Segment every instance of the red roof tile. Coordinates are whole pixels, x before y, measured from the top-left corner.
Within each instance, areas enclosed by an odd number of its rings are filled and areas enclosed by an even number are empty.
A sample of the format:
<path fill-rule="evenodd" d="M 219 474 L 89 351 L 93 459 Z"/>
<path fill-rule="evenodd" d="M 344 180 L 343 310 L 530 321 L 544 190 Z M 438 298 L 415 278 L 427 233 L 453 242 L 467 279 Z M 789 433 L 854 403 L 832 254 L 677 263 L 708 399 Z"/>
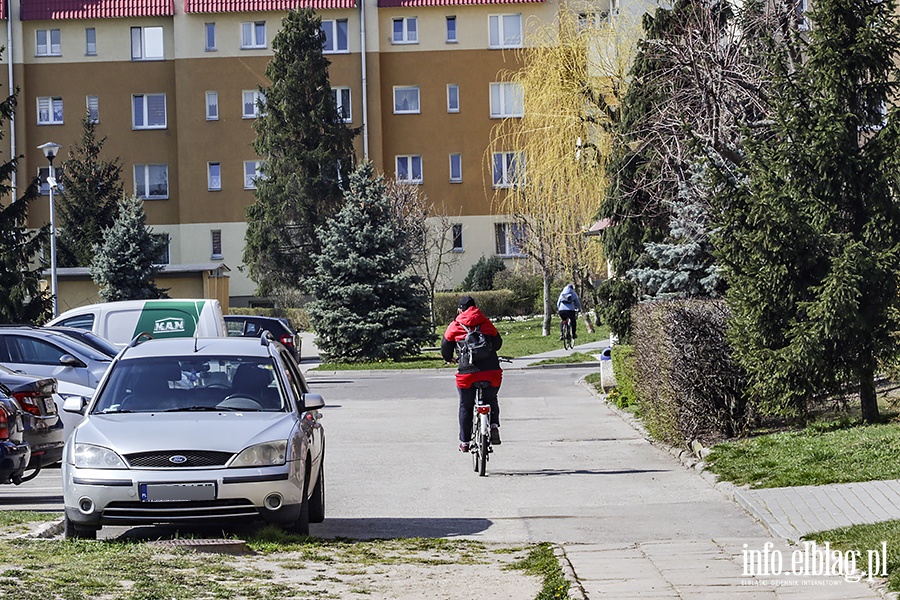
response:
<path fill-rule="evenodd" d="M 448 6 L 483 5 L 510 4 L 544 2 L 547 0 L 378 0 L 378 8 L 413 7 Z"/>
<path fill-rule="evenodd" d="M 34 20 L 87 19 L 159 16 L 171 16 L 175 14 L 174 0 L 21 0 L 20 11 L 20 17 L 21 21 Z"/>
<path fill-rule="evenodd" d="M 356 8 L 356 0 L 184 0 L 184 13 L 223 13 L 246 12 L 279 11 L 286 11 L 300 7 L 307 7 L 318 10 L 329 9 L 349 9 Z"/>

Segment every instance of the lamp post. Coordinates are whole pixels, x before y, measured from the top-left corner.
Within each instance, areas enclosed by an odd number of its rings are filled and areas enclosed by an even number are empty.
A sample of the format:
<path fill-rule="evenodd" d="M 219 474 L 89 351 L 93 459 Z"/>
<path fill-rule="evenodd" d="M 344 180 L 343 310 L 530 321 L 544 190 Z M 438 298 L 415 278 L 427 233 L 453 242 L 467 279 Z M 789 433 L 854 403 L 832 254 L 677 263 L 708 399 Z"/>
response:
<path fill-rule="evenodd" d="M 50 226 L 51 281 L 52 309 L 54 318 L 59 315 L 58 308 L 57 264 L 54 191 L 57 186 L 54 175 L 53 161 L 62 146 L 53 142 L 49 142 L 37 147 L 42 150 L 49 163 L 49 171 L 47 179 L 49 190 Z"/>

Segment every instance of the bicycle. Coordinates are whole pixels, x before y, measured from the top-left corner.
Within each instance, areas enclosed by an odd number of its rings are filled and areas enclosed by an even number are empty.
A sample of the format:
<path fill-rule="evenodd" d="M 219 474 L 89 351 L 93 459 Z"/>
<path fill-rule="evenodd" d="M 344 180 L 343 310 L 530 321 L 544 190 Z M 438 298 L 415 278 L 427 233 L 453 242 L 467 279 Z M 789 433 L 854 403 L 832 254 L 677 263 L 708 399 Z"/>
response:
<path fill-rule="evenodd" d="M 483 390 L 492 386 L 489 381 L 478 381 L 471 385 L 476 391 L 475 403 L 473 411 L 473 420 L 472 433 L 469 450 L 472 454 L 474 471 L 478 472 L 480 477 L 486 476 L 486 466 L 493 449 L 491 442 L 491 424 L 490 419 L 491 407 L 483 400 Z M 497 357 L 500 362 L 512 363 L 512 359 L 505 357 Z"/>
<path fill-rule="evenodd" d="M 562 320 L 561 331 L 561 336 L 565 349 L 569 350 L 574 348 L 574 343 L 571 320 L 567 318 Z"/>

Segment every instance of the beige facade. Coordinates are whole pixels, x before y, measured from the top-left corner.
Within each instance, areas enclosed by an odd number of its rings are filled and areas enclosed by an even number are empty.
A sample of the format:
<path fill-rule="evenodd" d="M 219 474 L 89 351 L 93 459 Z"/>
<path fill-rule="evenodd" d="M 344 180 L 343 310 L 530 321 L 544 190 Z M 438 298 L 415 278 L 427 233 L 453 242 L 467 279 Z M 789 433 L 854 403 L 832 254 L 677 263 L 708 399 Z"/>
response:
<path fill-rule="evenodd" d="M 21 89 L 14 128 L 0 143 L 0 149 L 22 155 L 17 184 L 22 186 L 48 164 L 37 146 L 49 141 L 63 145 L 57 166 L 79 138 L 89 96 L 96 99 L 99 114 L 98 133 L 107 136 L 103 159 L 121 158 L 125 192 L 154 192 L 144 201 L 148 222 L 157 233 L 169 233 L 171 265 L 217 262 L 229 266 L 231 305 L 239 306 L 253 300 L 255 286 L 241 269 L 246 208 L 255 200 L 245 176 L 246 163 L 259 160 L 253 149 L 253 116 L 245 114 L 244 94 L 268 84 L 264 74 L 284 12 L 185 13 L 179 1 L 172 17 L 19 20 L 19 1 L 10 2 L 12 51 L 3 53 L 3 61 L 13 60 L 12 85 Z M 420 189 L 461 226 L 463 243 L 458 261 L 444 285 L 449 288 L 457 284 L 477 259 L 496 253 L 495 224 L 505 220 L 492 206 L 492 161 L 487 152 L 492 130 L 501 120 L 491 116 L 491 83 L 500 82 L 500 72 L 517 69 L 519 54 L 515 48 L 490 48 L 491 22 L 519 21 L 523 39 L 537 22 L 551 22 L 559 8 L 557 0 L 516 3 L 379 8 L 376 1 L 366 0 L 364 8 L 318 10 L 324 22 L 347 19 L 348 48 L 329 54 L 331 87 L 350 88 L 350 126 L 365 129 L 355 142 L 358 158 L 368 157 L 387 177 L 395 177 L 398 163 L 421 166 Z M 132 59 L 132 28 L 138 28 L 149 38 L 162 30 L 162 55 L 145 60 Z M 250 49 L 241 48 L 242 23 L 265 23 L 265 38 Z M 164 95 L 165 112 L 142 115 L 152 126 L 136 124 L 135 106 L 159 102 Z M 38 31 L 59 30 L 59 53 L 38 47 Z M 49 201 L 34 203 L 30 223 L 35 226 L 49 221 Z M 414 20 L 415 40 L 393 40 L 395 19 L 406 27 Z M 63 114 L 42 120 L 38 103 L 60 100 Z M 395 99 L 407 95 L 419 102 L 415 110 L 395 110 Z M 166 173 L 165 194 L 147 184 L 164 169 Z M 215 47 L 207 49 L 206 34 L 211 23 L 215 30 Z M 455 25 L 456 39 L 448 39 L 448 17 Z M 95 50 L 88 48 L 88 29 L 94 30 Z M 208 112 L 210 93 L 216 99 L 214 116 Z M 210 182 L 211 165 L 217 166 L 220 178 Z M 596 12 L 608 10 L 608 1 L 600 0 Z M 459 105 L 448 104 L 451 86 Z M 461 171 L 451 180 L 451 163 Z"/>

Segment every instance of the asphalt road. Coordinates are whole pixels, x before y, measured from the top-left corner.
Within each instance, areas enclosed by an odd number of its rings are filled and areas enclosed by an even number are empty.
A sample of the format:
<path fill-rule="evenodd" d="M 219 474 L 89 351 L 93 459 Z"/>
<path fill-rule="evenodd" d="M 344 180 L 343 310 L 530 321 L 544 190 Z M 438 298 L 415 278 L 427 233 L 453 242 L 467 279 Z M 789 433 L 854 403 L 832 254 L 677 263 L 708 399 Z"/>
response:
<path fill-rule="evenodd" d="M 325 523 L 310 526 L 315 536 L 357 538 L 462 536 L 497 542 L 617 543 L 662 540 L 754 537 L 763 533 L 760 526 L 706 481 L 680 466 L 670 455 L 652 446 L 577 381 L 588 372 L 585 368 L 508 370 L 500 395 L 503 445 L 497 447 L 488 465 L 488 477 L 481 478 L 473 471 L 471 458 L 457 451 L 457 405 L 452 370 L 372 372 L 307 373 L 312 388 L 325 396 L 327 516 Z M 62 510 L 60 469 L 49 469 L 22 486 L 0 486 L 0 510 L 23 509 L 57 512 Z M 117 528 L 103 528 L 102 537 L 117 537 L 125 532 Z"/>

